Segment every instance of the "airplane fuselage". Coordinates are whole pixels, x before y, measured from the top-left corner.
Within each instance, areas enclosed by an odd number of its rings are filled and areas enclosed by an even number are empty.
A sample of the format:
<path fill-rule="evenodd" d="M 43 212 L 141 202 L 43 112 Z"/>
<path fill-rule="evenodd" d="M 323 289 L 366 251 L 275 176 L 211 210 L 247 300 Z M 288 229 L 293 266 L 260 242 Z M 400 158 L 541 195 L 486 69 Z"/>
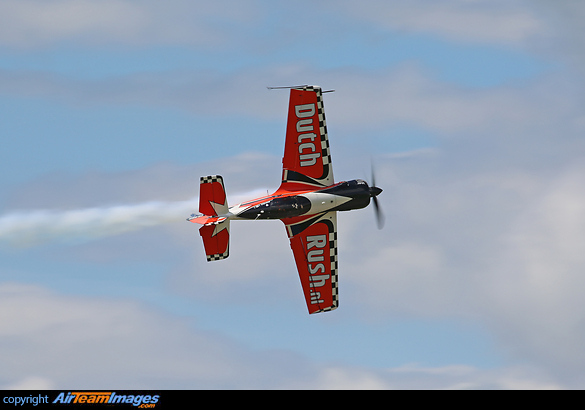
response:
<path fill-rule="evenodd" d="M 277 191 L 271 195 L 242 203 L 229 208 L 229 215 L 224 215 L 231 219 L 251 220 L 266 219 L 278 219 L 291 218 L 306 215 L 318 214 L 331 211 L 344 211 L 364 208 L 369 205 L 371 197 L 369 187 L 365 181 L 358 179 L 357 180 L 345 181 L 320 189 L 307 191 Z"/>

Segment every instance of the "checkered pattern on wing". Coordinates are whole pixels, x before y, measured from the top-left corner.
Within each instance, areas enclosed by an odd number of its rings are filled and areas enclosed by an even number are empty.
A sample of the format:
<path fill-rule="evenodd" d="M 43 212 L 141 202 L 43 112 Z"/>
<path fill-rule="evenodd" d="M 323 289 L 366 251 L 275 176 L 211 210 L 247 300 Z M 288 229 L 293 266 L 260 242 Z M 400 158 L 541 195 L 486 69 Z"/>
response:
<path fill-rule="evenodd" d="M 331 251 L 330 261 L 331 265 L 331 276 L 332 296 L 333 302 L 332 306 L 322 309 L 315 313 L 326 312 L 331 311 L 336 309 L 339 305 L 338 282 L 338 259 L 337 234 L 335 224 L 330 226 L 329 239 L 329 247 Z"/>
<path fill-rule="evenodd" d="M 329 233 L 329 247 L 332 253 L 330 258 L 331 268 L 331 281 L 332 289 L 333 305 L 329 307 L 322 310 L 324 312 L 333 310 L 337 308 L 339 304 L 338 287 L 338 274 L 337 270 L 338 266 L 337 241 L 337 231 L 333 231 Z"/>
<path fill-rule="evenodd" d="M 324 108 L 322 91 L 320 87 L 312 86 L 309 88 L 312 89 L 316 92 L 317 100 L 317 110 L 320 134 L 321 139 L 322 157 L 323 164 L 324 168 L 324 175 L 328 176 L 333 182 L 333 177 L 332 173 L 330 148 L 328 139 L 326 122 Z"/>
<path fill-rule="evenodd" d="M 331 306 L 320 310 L 314 313 L 326 312 L 334 310 L 339 306 L 338 281 L 338 253 L 336 223 L 336 213 L 335 212 L 323 214 L 319 220 L 314 223 L 318 222 L 322 220 L 330 219 L 332 221 L 328 224 L 329 228 L 329 241 L 331 272 L 332 300 L 333 302 Z"/>

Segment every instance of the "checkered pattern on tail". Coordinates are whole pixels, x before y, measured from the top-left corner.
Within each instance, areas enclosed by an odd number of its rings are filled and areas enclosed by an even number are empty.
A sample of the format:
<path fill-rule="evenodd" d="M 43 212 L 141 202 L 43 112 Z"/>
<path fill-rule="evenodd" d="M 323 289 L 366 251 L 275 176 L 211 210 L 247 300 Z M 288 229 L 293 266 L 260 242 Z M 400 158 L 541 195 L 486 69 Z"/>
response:
<path fill-rule="evenodd" d="M 229 250 L 221 254 L 219 254 L 207 255 L 207 260 L 208 262 L 220 260 L 225 259 L 229 256 Z"/>
<path fill-rule="evenodd" d="M 210 176 L 204 176 L 200 178 L 199 212 L 204 215 L 215 216 L 225 214 L 229 211 L 223 179 L 220 175 L 212 175 Z"/>
<path fill-rule="evenodd" d="M 211 176 L 202 176 L 200 179 L 200 184 L 217 182 L 221 183 L 223 187 L 223 180 L 222 176 L 218 175 L 213 175 Z"/>

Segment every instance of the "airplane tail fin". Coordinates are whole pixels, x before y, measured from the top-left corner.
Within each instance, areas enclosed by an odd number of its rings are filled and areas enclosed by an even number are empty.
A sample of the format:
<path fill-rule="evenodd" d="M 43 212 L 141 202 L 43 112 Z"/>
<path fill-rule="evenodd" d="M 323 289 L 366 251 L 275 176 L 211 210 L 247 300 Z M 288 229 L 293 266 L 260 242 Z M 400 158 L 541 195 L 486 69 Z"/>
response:
<path fill-rule="evenodd" d="M 189 221 L 203 225 L 199 231 L 203 240 L 204 246 L 208 261 L 212 261 L 224 259 L 229 256 L 229 238 L 230 220 L 225 216 L 229 211 L 225 190 L 222 177 L 218 175 L 201 177 L 200 184 L 199 212 L 204 215 L 193 217 L 188 219 Z"/>

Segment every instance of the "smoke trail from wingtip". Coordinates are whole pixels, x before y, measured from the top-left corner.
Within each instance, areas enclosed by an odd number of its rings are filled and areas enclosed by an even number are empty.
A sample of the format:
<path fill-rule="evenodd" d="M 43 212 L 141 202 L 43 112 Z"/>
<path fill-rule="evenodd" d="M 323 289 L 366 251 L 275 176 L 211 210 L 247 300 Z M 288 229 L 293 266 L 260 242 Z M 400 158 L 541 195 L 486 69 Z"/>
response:
<path fill-rule="evenodd" d="M 25 247 L 54 242 L 77 243 L 165 224 L 185 221 L 186 217 L 198 209 L 198 197 L 189 200 L 172 202 L 156 201 L 134 204 L 103 207 L 94 207 L 76 210 L 61 211 L 45 210 L 17 211 L 0 216 L 0 243 L 6 243 L 13 246 Z M 229 197 L 236 203 L 263 194 L 266 190 L 255 190 L 250 192 Z"/>

